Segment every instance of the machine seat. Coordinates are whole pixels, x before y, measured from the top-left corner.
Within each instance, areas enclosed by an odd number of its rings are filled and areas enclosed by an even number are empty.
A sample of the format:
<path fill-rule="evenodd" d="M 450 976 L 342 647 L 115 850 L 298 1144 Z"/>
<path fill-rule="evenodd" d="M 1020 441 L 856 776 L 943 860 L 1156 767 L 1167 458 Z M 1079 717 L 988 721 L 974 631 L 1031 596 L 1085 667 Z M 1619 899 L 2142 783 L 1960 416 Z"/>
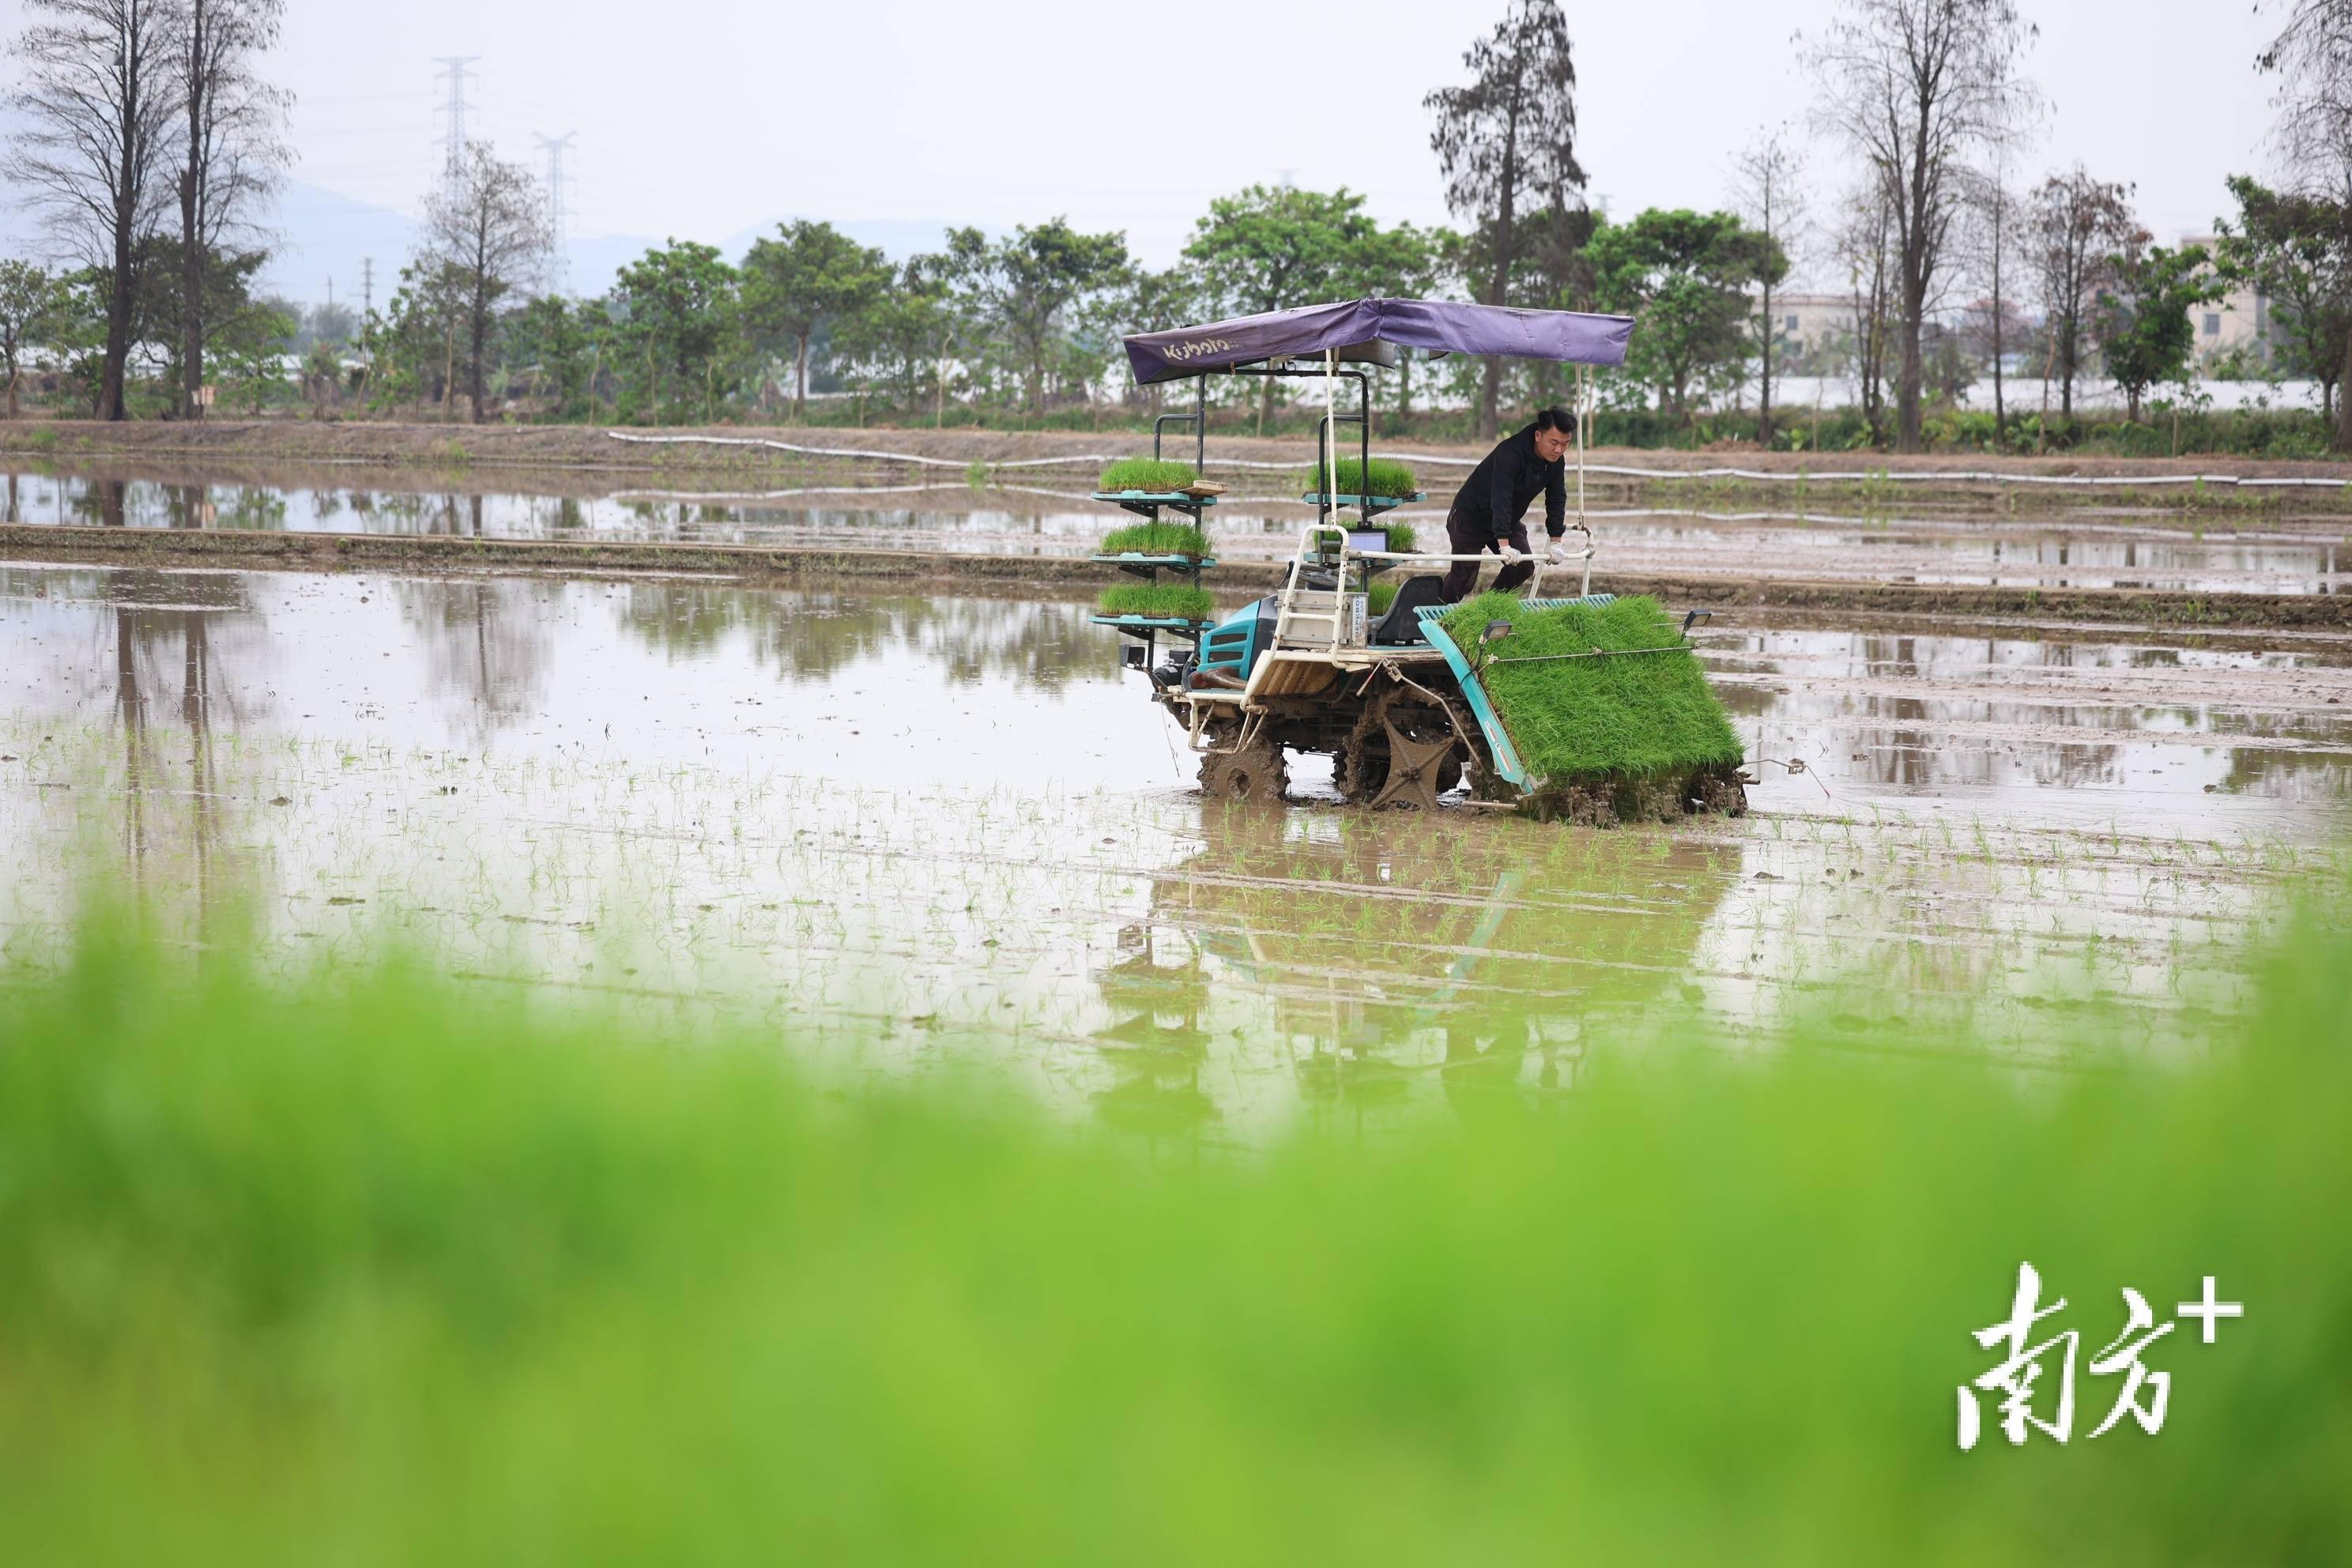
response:
<path fill-rule="evenodd" d="M 1421 608 L 1443 604 L 1443 578 L 1435 574 L 1412 576 L 1402 583 L 1390 608 L 1371 628 L 1370 641 L 1373 646 L 1397 646 L 1425 643 L 1426 639 L 1415 612 Z"/>

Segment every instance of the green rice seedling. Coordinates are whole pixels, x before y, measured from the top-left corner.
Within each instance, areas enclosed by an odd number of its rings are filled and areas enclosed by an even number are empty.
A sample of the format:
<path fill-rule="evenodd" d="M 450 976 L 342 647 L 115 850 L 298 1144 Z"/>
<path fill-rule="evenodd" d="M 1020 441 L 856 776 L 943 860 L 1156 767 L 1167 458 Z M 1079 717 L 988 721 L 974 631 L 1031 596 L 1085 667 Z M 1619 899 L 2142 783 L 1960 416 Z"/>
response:
<path fill-rule="evenodd" d="M 1187 585 L 1137 583 L 1116 584 L 1101 591 L 1097 605 L 1106 615 L 1205 621 L 1214 616 L 1213 598 L 1208 590 Z"/>
<path fill-rule="evenodd" d="M 1383 615 L 1391 607 L 1399 591 L 1399 584 L 1391 578 L 1382 577 L 1372 580 L 1367 589 L 1369 614 L 1374 616 Z"/>
<path fill-rule="evenodd" d="M 1147 494 L 1170 494 L 1193 483 L 1198 476 L 1191 464 L 1142 458 L 1127 458 L 1113 463 L 1103 470 L 1098 480 L 1098 489 L 1107 493 L 1133 491 Z"/>
<path fill-rule="evenodd" d="M 1360 458 L 1345 457 L 1337 459 L 1338 493 L 1406 500 L 1421 492 L 1412 468 L 1392 459 L 1371 458 L 1368 468 Z M 1320 492 L 1328 477 L 1318 468 L 1307 471 L 1307 489 Z M 1370 489 L 1363 488 L 1368 475 Z"/>
<path fill-rule="evenodd" d="M 1199 559 L 1209 554 L 1209 543 L 1205 530 L 1191 522 L 1147 521 L 1122 526 L 1103 536 L 1098 552 L 1105 554 L 1135 553 L 1149 555 L 1180 555 Z"/>
<path fill-rule="evenodd" d="M 1482 681 L 1530 771 L 1549 782 L 1586 778 L 1637 779 L 1700 768 L 1738 766 L 1744 751 L 1696 657 L 1686 650 L 1672 619 L 1654 599 L 1636 595 L 1597 606 L 1577 604 L 1535 612 L 1514 595 L 1488 593 L 1460 605 L 1444 618 L 1448 632 L 1478 663 Z M 1481 642 L 1485 627 L 1504 621 L 1513 629 L 1493 643 Z"/>
<path fill-rule="evenodd" d="M 1389 551 L 1395 552 L 1412 552 L 1417 546 L 1417 534 L 1412 524 L 1397 521 L 1383 524 L 1387 534 Z"/>

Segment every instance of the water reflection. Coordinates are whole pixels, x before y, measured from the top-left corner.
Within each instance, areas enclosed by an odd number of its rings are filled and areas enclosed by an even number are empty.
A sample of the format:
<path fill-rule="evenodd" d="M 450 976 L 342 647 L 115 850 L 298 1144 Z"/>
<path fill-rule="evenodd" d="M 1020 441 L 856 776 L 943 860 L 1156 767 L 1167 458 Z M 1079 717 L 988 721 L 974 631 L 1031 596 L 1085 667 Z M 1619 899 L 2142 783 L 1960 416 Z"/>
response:
<path fill-rule="evenodd" d="M 1192 759 L 1084 605 L 910 593 L 867 595 L 774 590 L 698 578 L 599 580 L 0 566 L 0 673 L 12 700 L 37 711 L 76 708 L 115 681 L 107 659 L 72 651 L 110 637 L 114 613 L 202 612 L 209 647 L 200 660 L 213 722 L 426 746 L 446 742 L 662 760 L 722 760 L 887 784 L 1053 779 L 1077 787 L 1190 789 Z M 1752 756 L 1766 760 L 1759 802 L 1773 810 L 1847 811 L 1864 804 L 1963 800 L 2027 812 L 2155 811 L 2192 823 L 2232 804 L 2296 806 L 2342 799 L 2352 758 L 2352 644 L 2306 636 L 2271 648 L 2203 638 L 2101 640 L 2089 634 L 1969 635 L 1900 628 L 1727 627 L 1701 634 L 1710 674 Z"/>
<path fill-rule="evenodd" d="M 2147 807 L 2192 794 L 2307 801 L 2336 772 L 2277 769 L 2257 759 L 2296 754 L 2346 761 L 2352 750 L 2352 671 L 2341 639 L 2305 639 L 2294 652 L 2210 645 L 2191 637 L 2176 647 L 2096 640 L 2079 633 L 1997 637 L 1806 629 L 1758 629 L 1706 635 L 1703 652 L 1713 681 L 1759 756 L 1802 760 L 1817 780 L 1815 798 L 1825 809 L 1836 796 L 2026 798 L 2119 806 L 2118 794 Z M 1774 799 L 1796 807 L 1807 794 L 1781 777 Z"/>
<path fill-rule="evenodd" d="M 1465 1117 L 1570 1087 L 1588 1047 L 1647 1038 L 1660 1001 L 1680 1001 L 1706 929 L 1740 873 L 1739 847 L 1658 834 L 1565 835 L 1531 824 L 1454 814 L 1433 820 L 1354 813 L 1294 814 L 1210 806 L 1202 812 L 1205 847 L 1153 875 L 1150 921 L 1122 932 L 1122 956 L 1097 982 L 1118 1021 L 1102 1037 L 1125 1050 L 1149 1052 L 1163 1072 L 1203 1048 L 1201 1010 L 1208 992 L 1242 989 L 1267 999 L 1268 1017 L 1252 1035 L 1286 1048 L 1301 1100 L 1353 1114 L 1410 1091 L 1412 1080 L 1433 1071 L 1447 1100 Z"/>
<path fill-rule="evenodd" d="M 544 582 L 481 579 L 469 582 L 403 581 L 391 585 L 403 619 L 422 637 L 433 683 L 452 711 L 470 721 L 474 740 L 486 741 L 515 718 L 534 711 L 541 698 L 555 636 L 555 617 L 564 593 L 562 584 Z"/>
<path fill-rule="evenodd" d="M 214 630 L 224 616 L 251 616 L 252 606 L 232 589 L 205 605 L 171 602 L 172 584 L 149 572 L 118 574 L 118 601 L 106 612 L 108 704 L 121 740 L 121 773 L 114 801 L 121 813 L 119 843 L 124 883 L 144 896 L 155 863 L 167 864 L 173 888 L 184 887 L 195 942 L 209 944 L 223 909 L 250 892 L 249 859 L 233 851 L 232 794 L 223 787 L 217 750 L 222 731 L 235 734 L 247 717 L 235 697 L 236 679 L 223 677 L 224 649 Z"/>
<path fill-rule="evenodd" d="M 45 463 L 10 479 L 10 520 L 123 527 L 236 529 L 1067 555 L 1084 554 L 1115 520 L 1088 500 L 1083 469 L 1029 483 L 852 482 L 731 496 L 650 493 L 588 470 L 503 474 L 498 481 L 386 471 L 368 488 L 354 488 L 347 472 L 293 465 L 215 465 L 203 470 L 110 463 L 64 475 Z M 1885 519 L 1799 512 L 1709 513 L 1646 510 L 1595 512 L 1603 571 L 1642 575 L 1765 575 L 1870 582 L 2143 588 L 2208 592 L 2335 593 L 2352 586 L 2338 523 L 2268 520 L 2257 529 L 2180 525 L 2158 515 L 2137 521 L 2111 514 Z M 1288 551 L 1307 514 L 1280 474 L 1244 479 L 1214 517 L 1220 552 L 1231 559 L 1275 559 Z M 1440 523 L 1450 470 L 1429 475 L 1433 502 L 1401 512 L 1428 533 Z"/>
<path fill-rule="evenodd" d="M 822 678 L 888 651 L 908 654 L 939 669 L 950 682 L 971 684 L 984 676 L 1006 677 L 1042 689 L 1058 689 L 1076 671 L 1094 678 L 1104 674 L 1105 641 L 1082 605 L 1013 604 L 987 599 L 859 596 L 833 594 L 780 594 L 726 585 L 664 581 L 630 583 L 621 590 L 623 621 L 649 646 L 675 659 L 705 658 L 722 642 L 733 642 L 756 666 L 797 678 Z"/>

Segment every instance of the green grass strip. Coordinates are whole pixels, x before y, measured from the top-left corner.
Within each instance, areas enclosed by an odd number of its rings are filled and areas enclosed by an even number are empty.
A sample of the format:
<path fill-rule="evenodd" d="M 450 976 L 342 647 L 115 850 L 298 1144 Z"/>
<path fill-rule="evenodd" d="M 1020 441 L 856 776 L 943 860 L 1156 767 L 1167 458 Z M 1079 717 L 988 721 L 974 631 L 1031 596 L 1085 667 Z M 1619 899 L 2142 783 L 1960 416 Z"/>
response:
<path fill-rule="evenodd" d="M 1134 490 L 1149 494 L 1171 493 L 1193 483 L 1198 476 L 1191 465 L 1177 462 L 1129 458 L 1114 463 L 1102 471 L 1097 489 L 1108 492 Z"/>
<path fill-rule="evenodd" d="M 1530 772 L 1552 782 L 1593 777 L 1634 778 L 1743 761 L 1743 750 L 1696 656 L 1685 651 L 1511 663 L 1496 661 L 1602 650 L 1665 647 L 1683 642 L 1676 625 L 1654 598 L 1635 596 L 1598 606 L 1576 605 L 1534 613 L 1515 595 L 1488 593 L 1460 605 L 1444 618 L 1447 631 L 1480 668 L 1480 679 Z M 1509 622 L 1513 632 L 1491 645 L 1478 641 L 1486 624 Z"/>
<path fill-rule="evenodd" d="M 1213 599 L 1208 590 L 1180 584 L 1117 584 L 1102 590 L 1097 603 L 1105 614 L 1172 619 L 1206 620 L 1213 618 Z"/>
<path fill-rule="evenodd" d="M 1683 1564 L 2314 1563 L 2347 1536 L 2352 1275 L 2334 1230 L 2352 1199 L 2352 929 L 2338 893 L 2247 958 L 2238 1005 L 2198 1016 L 2195 1049 L 2155 1063 L 2120 1022 L 2063 1005 L 2048 1016 L 2050 1059 L 2102 1069 L 2018 1079 L 2012 1035 L 1924 1016 L 1895 949 L 1821 951 L 1863 977 L 1791 1003 L 1784 1048 L 1740 1051 L 1724 1010 L 1662 1004 L 1654 1038 L 1595 1040 L 1565 1104 L 1517 1081 L 1528 1047 L 1502 1045 L 1436 1104 L 1382 1103 L 1378 1139 L 1310 1113 L 1261 1130 L 1130 1133 L 1102 1114 L 1053 1122 L 1022 1093 L 1029 1035 L 946 1036 L 962 1073 L 853 1070 L 905 1043 L 837 1014 L 756 1025 L 455 980 L 436 962 L 387 966 L 372 938 L 295 975 L 220 943 L 198 971 L 130 923 L 74 932 L 70 972 L 0 954 L 0 1511 L 17 1563 L 471 1564 L 743 1561 L 789 1541 L 814 1561 L 1082 1563 L 1568 1561 Z M 1969 1334 L 2005 1318 L 2023 1260 L 2085 1357 L 2124 1325 L 2123 1286 L 2171 1310 L 2210 1274 L 2247 1310 L 2206 1346 L 2185 1321 L 2141 1358 L 2179 1383 L 2160 1436 L 2129 1421 L 2091 1441 L 2126 1380 L 2084 1373 L 2069 1446 L 2009 1447 L 1990 1393 L 1976 1452 L 1955 1450 L 1955 1391 L 2001 1360 Z M 1464 1030 L 1525 1041 L 1564 1005 L 1474 984 Z M 907 977 L 873 955 L 837 984 L 879 1018 L 906 1006 Z M 1561 910 L 1547 916 L 1608 954 L 1622 917 Z M 2062 1345 L 2042 1359 L 2033 1413 L 2050 1420 Z M 1662 849 L 1657 895 L 1682 898 L 1689 862 Z"/>
<path fill-rule="evenodd" d="M 1206 531 L 1195 524 L 1172 522 L 1139 522 L 1110 531 L 1100 542 L 1101 554 L 1137 553 L 1150 555 L 1179 555 L 1200 558 L 1210 553 Z"/>

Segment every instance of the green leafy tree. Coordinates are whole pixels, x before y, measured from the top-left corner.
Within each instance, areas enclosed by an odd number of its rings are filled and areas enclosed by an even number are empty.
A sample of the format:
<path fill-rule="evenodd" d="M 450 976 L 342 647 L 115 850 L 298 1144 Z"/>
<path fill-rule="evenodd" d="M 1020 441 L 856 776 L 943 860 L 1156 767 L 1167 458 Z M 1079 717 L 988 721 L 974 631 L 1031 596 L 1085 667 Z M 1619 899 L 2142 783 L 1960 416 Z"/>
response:
<path fill-rule="evenodd" d="M 580 417 L 593 411 L 593 383 L 611 320 L 603 300 L 572 300 L 554 294 L 535 298 L 508 319 L 503 335 L 509 363 L 533 384 L 547 412 L 560 418 Z"/>
<path fill-rule="evenodd" d="M 620 270 L 614 299 L 624 318 L 620 332 L 645 370 L 649 412 L 658 420 L 665 384 L 702 391 L 706 420 L 715 406 L 717 370 L 736 345 L 739 274 L 710 246 L 672 239 L 665 247 L 654 249 Z"/>
<path fill-rule="evenodd" d="M 794 371 L 793 413 L 796 418 L 805 414 L 810 339 L 819 331 L 852 316 L 881 298 L 894 281 L 891 268 L 881 250 L 860 246 L 824 222 L 796 221 L 780 226 L 776 237 L 755 240 L 742 263 L 741 312 L 744 328 L 758 341 L 792 342 Z"/>
<path fill-rule="evenodd" d="M 2234 176 L 2227 184 L 2241 210 L 2236 221 L 2218 223 L 2217 267 L 2227 280 L 2263 291 L 2272 301 L 2272 326 L 2282 371 L 2312 376 L 2321 385 L 2325 417 L 2337 416 L 2339 389 L 2352 372 L 2352 201 L 2274 191 L 2246 176 Z M 2339 420 L 2338 446 L 2352 449 Z"/>
<path fill-rule="evenodd" d="M 1515 307 L 1549 310 L 1592 310 L 1596 305 L 1597 284 L 1588 247 L 1599 223 L 1598 216 L 1578 202 L 1566 205 L 1544 205 L 1517 214 L 1514 239 L 1519 254 L 1511 269 L 1508 291 L 1502 303 Z M 1505 360 L 1496 384 L 1511 402 L 1553 401 L 1568 389 L 1573 373 L 1565 365 L 1539 361 Z M 1483 223 L 1458 237 L 1451 253 L 1454 275 L 1473 279 L 1489 274 L 1497 234 L 1495 225 Z M 1488 362 L 1455 360 L 1453 370 L 1456 394 L 1475 399 L 1482 396 Z"/>
<path fill-rule="evenodd" d="M 1365 198 L 1344 188 L 1329 193 L 1259 184 L 1212 201 L 1209 213 L 1198 220 L 1182 254 L 1195 269 L 1200 289 L 1221 314 L 1249 315 L 1381 291 L 1411 270 L 1412 241 L 1383 229 L 1363 210 Z M 1269 377 L 1262 383 L 1258 426 L 1262 435 L 1273 403 L 1274 383 Z"/>
<path fill-rule="evenodd" d="M 1748 330 L 1750 289 L 1765 279 L 1785 277 L 1788 258 L 1776 240 L 1731 214 L 1650 209 L 1622 226 L 1602 225 L 1589 247 L 1603 309 L 1639 316 L 1627 363 L 1636 376 L 1656 389 L 1662 410 L 1686 421 L 1700 397 L 1738 384 L 1754 342 Z"/>
<path fill-rule="evenodd" d="M 367 398 L 371 406 L 383 412 L 445 398 L 454 380 L 457 336 L 462 315 L 464 278 L 456 270 L 421 259 L 403 267 L 392 296 L 381 310 L 372 311 L 362 332 L 372 353 Z"/>
<path fill-rule="evenodd" d="M 1404 222 L 1387 231 L 1367 293 L 1403 299 L 1432 299 L 1447 297 L 1457 288 L 1462 275 L 1458 236 L 1447 228 L 1424 228 Z M 1397 378 L 1398 415 L 1401 419 L 1411 416 L 1416 366 L 1410 353 L 1401 356 Z"/>
<path fill-rule="evenodd" d="M 1204 299 L 1197 271 L 1182 262 L 1165 269 L 1132 268 L 1118 289 L 1104 295 L 1100 309 L 1111 325 L 1113 339 L 1129 333 L 1169 330 L 1198 322 L 1215 310 Z M 1129 381 L 1123 395 L 1126 400 L 1155 416 L 1160 412 L 1169 384 L 1135 386 Z M 1117 357 L 1121 367 L 1126 363 L 1122 350 Z"/>
<path fill-rule="evenodd" d="M 880 393 L 901 407 L 913 408 L 927 401 L 933 404 L 935 424 L 942 424 L 948 377 L 964 339 L 964 325 L 952 284 L 952 270 L 944 256 L 918 255 L 893 274 L 889 286 L 874 291 L 841 320 L 831 333 L 830 354 L 860 387 Z"/>
<path fill-rule="evenodd" d="M 27 354 L 33 350 L 49 346 L 67 303 L 59 279 L 45 267 L 19 259 L 0 260 L 0 373 L 5 375 L 6 418 L 16 419 L 20 414 L 19 387 Z"/>
<path fill-rule="evenodd" d="M 2155 247 L 2110 258 L 2113 283 L 2100 300 L 2097 336 L 2108 375 L 2126 395 L 2128 420 L 2137 423 L 2142 397 L 2151 385 L 2188 378 L 2195 339 L 2191 309 L 2219 298 L 2225 285 L 2213 274 L 2205 252 L 2199 247 Z"/>
<path fill-rule="evenodd" d="M 975 320 L 996 337 L 1023 386 L 1023 406 L 1033 413 L 1044 410 L 1049 373 L 1061 360 L 1074 310 L 1094 294 L 1118 287 L 1129 271 L 1129 260 L 1123 233 L 1086 234 L 1076 230 L 1061 216 L 1036 226 L 1020 226 L 1010 238 L 992 244 L 976 228 L 951 229 L 948 236 L 948 253 L 959 289 Z"/>
<path fill-rule="evenodd" d="M 178 235 L 165 230 L 142 239 L 134 270 L 139 280 L 134 294 L 134 341 L 159 362 L 162 382 L 173 390 L 165 406 L 177 414 L 193 405 L 186 397 L 187 355 L 192 339 L 183 318 L 192 296 L 202 313 L 203 326 L 194 339 L 207 342 L 214 332 L 236 332 L 239 320 L 265 308 L 253 291 L 258 273 L 268 258 L 266 250 L 210 247 L 192 263 L 183 256 L 184 243 Z M 299 316 L 299 308 L 271 300 L 268 307 Z"/>
<path fill-rule="evenodd" d="M 231 395 L 243 401 L 249 413 L 259 414 L 274 397 L 288 391 L 283 360 L 299 324 L 290 314 L 260 306 L 232 323 L 215 322 L 207 349 L 214 363 L 221 367 Z"/>
<path fill-rule="evenodd" d="M 325 338 L 314 338 L 303 359 L 301 370 L 302 389 L 315 417 L 321 417 L 339 402 L 341 389 L 342 356 L 338 344 Z"/>

